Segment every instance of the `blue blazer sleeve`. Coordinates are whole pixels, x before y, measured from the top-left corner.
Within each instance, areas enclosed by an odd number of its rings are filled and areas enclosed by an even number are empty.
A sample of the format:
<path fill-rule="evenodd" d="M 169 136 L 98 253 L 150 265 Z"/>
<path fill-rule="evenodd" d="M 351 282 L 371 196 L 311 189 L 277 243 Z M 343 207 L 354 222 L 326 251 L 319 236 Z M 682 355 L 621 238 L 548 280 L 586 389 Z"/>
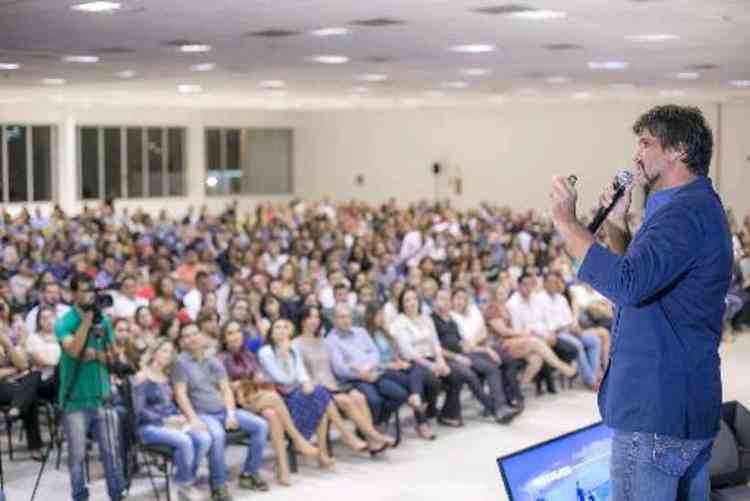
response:
<path fill-rule="evenodd" d="M 635 306 L 651 298 L 670 286 L 675 280 L 692 266 L 701 244 L 703 236 L 697 216 L 683 206 L 675 204 L 655 213 L 631 244 L 624 256 L 617 255 L 599 244 L 592 245 L 586 255 L 578 273 L 580 279 L 591 284 L 593 288 L 615 303 L 620 306 Z"/>

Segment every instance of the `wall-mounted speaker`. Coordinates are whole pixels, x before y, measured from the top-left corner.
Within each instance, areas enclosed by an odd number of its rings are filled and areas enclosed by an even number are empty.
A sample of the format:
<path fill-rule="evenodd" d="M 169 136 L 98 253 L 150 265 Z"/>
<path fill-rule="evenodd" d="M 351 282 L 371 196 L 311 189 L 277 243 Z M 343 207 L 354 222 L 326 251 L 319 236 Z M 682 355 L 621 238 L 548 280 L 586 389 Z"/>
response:
<path fill-rule="evenodd" d="M 441 173 L 442 167 L 439 163 L 434 163 L 432 167 L 432 170 L 434 175 L 438 175 Z"/>

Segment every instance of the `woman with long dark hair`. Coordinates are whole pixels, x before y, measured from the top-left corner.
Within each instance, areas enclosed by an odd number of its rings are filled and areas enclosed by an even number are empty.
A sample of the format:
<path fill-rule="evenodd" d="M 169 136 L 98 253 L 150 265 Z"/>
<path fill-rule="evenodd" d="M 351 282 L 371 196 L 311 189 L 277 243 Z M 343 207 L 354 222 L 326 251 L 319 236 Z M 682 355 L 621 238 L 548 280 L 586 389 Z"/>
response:
<path fill-rule="evenodd" d="M 320 311 L 317 307 L 305 307 L 301 313 L 299 325 L 299 335 L 293 340 L 292 344 L 302 356 L 305 366 L 313 382 L 322 385 L 331 393 L 336 404 L 357 426 L 368 442 L 368 449 L 372 452 L 378 452 L 395 443 L 395 439 L 378 431 L 373 424 L 373 418 L 366 399 L 364 395 L 350 385 L 342 385 L 338 383 L 332 371 L 329 355 L 323 340 L 323 332 Z M 348 434 L 348 429 L 344 428 L 339 431 Z M 340 424 L 335 419 L 333 424 Z"/>
<path fill-rule="evenodd" d="M 262 416 L 268 421 L 270 440 L 276 456 L 277 478 L 282 485 L 290 485 L 290 470 L 285 447 L 284 434 L 288 435 L 297 451 L 306 456 L 318 456 L 320 452 L 316 447 L 312 446 L 297 428 L 284 401 L 276 390 L 274 384 L 265 377 L 255 355 L 245 347 L 241 325 L 237 321 L 229 320 L 222 329 L 222 349 L 218 356 L 224 365 L 237 401 L 240 406 Z"/>

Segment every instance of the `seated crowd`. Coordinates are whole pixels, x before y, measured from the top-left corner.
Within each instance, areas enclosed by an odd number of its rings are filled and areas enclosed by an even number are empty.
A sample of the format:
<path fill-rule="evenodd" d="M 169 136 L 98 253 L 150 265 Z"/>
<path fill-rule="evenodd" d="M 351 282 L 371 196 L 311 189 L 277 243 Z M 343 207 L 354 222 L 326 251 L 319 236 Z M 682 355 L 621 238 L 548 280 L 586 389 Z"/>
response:
<path fill-rule="evenodd" d="M 113 305 L 104 311 L 112 321 L 114 354 L 138 372 L 132 379 L 135 421 L 140 442 L 168 446 L 174 450 L 175 482 L 183 499 L 202 497 L 194 484 L 200 462 L 207 458 L 212 500 L 229 500 L 225 448 L 229 432 L 244 432 L 247 450 L 238 480 L 240 489 L 267 490 L 269 486 L 259 473 L 264 448 L 271 443 L 278 483 L 291 485 L 286 441 L 296 453 L 316 459 L 323 469 L 335 464 L 329 449 L 330 426 L 351 450 L 376 455 L 398 444 L 386 425 L 403 404 L 410 408 L 418 438 L 433 441 L 438 435 L 433 426 L 463 427 L 462 390 L 465 385 L 480 404 L 483 417 L 508 425 L 524 410 L 523 386 L 536 383 L 537 391 L 557 392 L 556 381 L 579 379 L 586 388 L 597 390 L 609 359 L 613 309 L 606 299 L 579 281 L 550 223 L 532 211 L 521 213 L 487 205 L 467 212 L 421 203 L 402 210 L 392 200 L 377 208 L 360 203 L 294 202 L 282 207 L 260 206 L 254 214 L 239 214 L 235 204 L 216 215 L 204 209 L 174 220 L 164 210 L 155 218 L 141 212 L 115 211 L 111 203 L 71 216 L 56 208 L 51 215 L 22 211 L 15 219 L 5 212 L 0 219 L 0 406 L 23 423 L 31 458 L 41 459 L 40 405 L 57 400 L 57 366 L 62 354 L 57 323 L 70 309 L 81 279 L 112 295 Z M 750 322 L 750 219 L 735 231 L 736 275 L 727 302 L 727 325 L 735 330 Z"/>

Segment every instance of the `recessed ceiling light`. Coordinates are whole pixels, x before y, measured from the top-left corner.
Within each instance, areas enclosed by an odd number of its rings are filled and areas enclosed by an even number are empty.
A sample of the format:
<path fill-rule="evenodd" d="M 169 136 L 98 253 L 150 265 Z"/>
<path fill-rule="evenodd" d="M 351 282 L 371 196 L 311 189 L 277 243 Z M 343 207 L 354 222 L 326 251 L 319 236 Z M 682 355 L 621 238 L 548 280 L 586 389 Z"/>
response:
<path fill-rule="evenodd" d="M 659 93 L 660 96 L 667 97 L 681 97 L 686 95 L 686 92 L 684 90 L 676 89 L 670 89 L 666 90 L 661 90 Z"/>
<path fill-rule="evenodd" d="M 358 76 L 357 78 L 362 81 L 371 82 L 382 82 L 387 80 L 388 76 L 384 74 L 369 73 L 371 74 L 363 74 Z"/>
<path fill-rule="evenodd" d="M 440 86 L 444 88 L 455 89 L 464 89 L 468 87 L 468 83 L 464 81 L 445 81 L 447 82 L 442 82 L 441 81 Z"/>
<path fill-rule="evenodd" d="M 117 2 L 103 1 L 96 1 L 90 2 L 82 3 L 71 6 L 71 9 L 78 11 L 92 13 L 97 13 L 112 12 L 117 10 L 121 8 L 121 4 Z"/>
<path fill-rule="evenodd" d="M 211 45 L 205 44 L 187 44 L 179 46 L 180 52 L 187 53 L 199 53 L 208 52 L 212 50 Z"/>
<path fill-rule="evenodd" d="M 177 88 L 178 92 L 183 93 L 198 93 L 202 92 L 202 88 L 200 85 L 190 84 L 181 84 L 177 86 Z"/>
<path fill-rule="evenodd" d="M 530 9 L 510 13 L 508 16 L 514 18 L 534 20 L 543 20 L 558 19 L 567 17 L 567 13 L 562 11 L 557 11 L 541 9 Z"/>
<path fill-rule="evenodd" d="M 0 70 L 15 70 L 19 68 L 20 68 L 20 64 L 16 63 L 0 63 Z"/>
<path fill-rule="evenodd" d="M 694 80 L 699 78 L 699 73 L 695 72 L 676 72 L 678 73 L 673 73 L 669 75 L 673 78 L 674 78 L 682 80 Z"/>
<path fill-rule="evenodd" d="M 97 63 L 101 59 L 97 56 L 85 55 L 72 55 L 70 56 L 65 56 L 63 59 L 64 62 L 75 63 Z"/>
<path fill-rule="evenodd" d="M 197 64 L 190 66 L 190 70 L 192 71 L 201 72 L 213 71 L 216 67 L 215 63 L 199 63 L 201 64 Z"/>
<path fill-rule="evenodd" d="M 66 82 L 66 80 L 61 78 L 46 78 L 42 80 L 42 83 L 46 85 L 64 85 Z"/>
<path fill-rule="evenodd" d="M 207 186 L 212 188 L 217 186 L 218 184 L 218 178 L 215 176 L 209 176 L 206 180 L 206 184 Z"/>
<path fill-rule="evenodd" d="M 485 76 L 489 74 L 491 70 L 484 68 L 467 68 L 460 70 L 460 73 L 467 76 L 477 77 L 480 76 Z"/>
<path fill-rule="evenodd" d="M 646 34 L 630 35 L 625 37 L 625 39 L 630 41 L 637 42 L 660 42 L 676 40 L 680 38 L 678 35 L 670 34 L 661 34 L 657 33 L 655 34 Z"/>
<path fill-rule="evenodd" d="M 311 31 L 311 34 L 315 36 L 319 36 L 323 37 L 328 36 L 337 36 L 350 34 L 351 32 L 350 28 L 340 27 L 328 27 L 324 28 L 318 29 Z"/>
<path fill-rule="evenodd" d="M 286 86 L 285 82 L 281 80 L 266 80 L 259 82 L 259 85 L 264 88 L 273 89 L 277 89 L 282 88 Z"/>
<path fill-rule="evenodd" d="M 308 58 L 308 61 L 325 64 L 343 64 L 348 62 L 349 58 L 345 56 L 335 55 L 319 55 Z"/>
<path fill-rule="evenodd" d="M 580 92 L 576 92 L 572 94 L 572 99 L 583 100 L 590 99 L 592 96 L 591 92 L 581 91 Z"/>
<path fill-rule="evenodd" d="M 495 50 L 495 46 L 487 44 L 469 44 L 465 45 L 461 45 L 453 46 L 448 49 L 453 52 L 464 53 L 482 53 L 491 52 Z"/>
<path fill-rule="evenodd" d="M 622 61 L 600 61 L 596 62 L 588 62 L 588 68 L 596 70 L 602 69 L 603 70 L 623 70 L 629 68 L 629 63 Z"/>
<path fill-rule="evenodd" d="M 562 84 L 567 83 L 571 81 L 571 78 L 563 76 L 550 76 L 545 79 L 546 82 L 552 84 Z"/>
<path fill-rule="evenodd" d="M 116 76 L 120 78 L 127 79 L 135 77 L 138 73 L 134 70 L 126 70 L 116 73 Z"/>
<path fill-rule="evenodd" d="M 737 87 L 750 87 L 750 80 L 733 80 L 729 82 L 729 86 L 730 85 Z"/>

